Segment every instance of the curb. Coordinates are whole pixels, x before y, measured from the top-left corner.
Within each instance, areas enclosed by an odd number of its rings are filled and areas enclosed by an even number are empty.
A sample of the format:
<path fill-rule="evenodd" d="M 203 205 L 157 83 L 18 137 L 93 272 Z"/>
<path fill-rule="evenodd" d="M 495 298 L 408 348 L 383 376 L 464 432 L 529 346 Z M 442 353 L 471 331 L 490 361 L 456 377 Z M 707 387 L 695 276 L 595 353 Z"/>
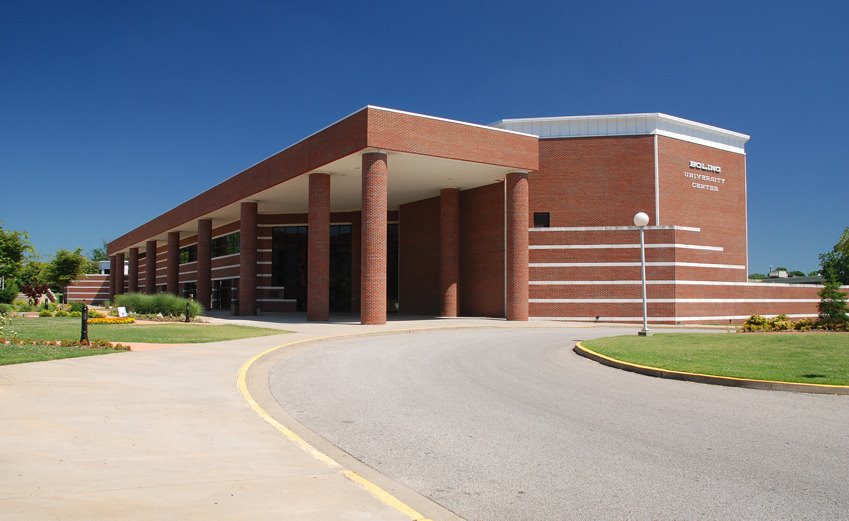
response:
<path fill-rule="evenodd" d="M 573 349 L 576 354 L 610 367 L 653 377 L 700 383 L 733 387 L 806 393 L 837 395 L 849 395 L 849 386 L 799 383 L 767 380 L 759 380 L 711 375 L 670 370 L 656 367 L 639 365 L 608 357 L 589 349 L 578 342 Z"/>

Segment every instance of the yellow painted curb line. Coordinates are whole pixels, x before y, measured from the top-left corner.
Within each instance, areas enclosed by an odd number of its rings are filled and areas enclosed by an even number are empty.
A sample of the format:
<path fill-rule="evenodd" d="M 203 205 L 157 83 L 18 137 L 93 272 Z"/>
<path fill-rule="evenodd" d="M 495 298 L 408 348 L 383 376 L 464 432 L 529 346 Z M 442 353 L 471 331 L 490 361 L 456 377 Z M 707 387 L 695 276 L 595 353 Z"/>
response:
<path fill-rule="evenodd" d="M 361 487 L 383 503 L 398 511 L 414 521 L 431 521 L 415 510 L 379 486 L 355 472 L 344 467 L 329 456 L 318 450 L 290 429 L 286 427 L 269 415 L 254 399 L 248 389 L 246 379 L 250 367 L 259 359 L 275 351 L 298 344 L 319 341 L 331 340 L 335 338 L 349 337 L 358 335 L 348 334 L 313 338 L 286 343 L 260 353 L 248 360 L 240 369 L 238 375 L 238 387 L 244 399 L 261 418 L 306 452 L 343 476 Z"/>
<path fill-rule="evenodd" d="M 772 388 L 782 390 L 808 392 L 826 394 L 849 394 L 849 386 L 826 384 L 805 383 L 752 379 L 679 371 L 632 363 L 607 356 L 589 349 L 580 342 L 576 342 L 574 351 L 578 354 L 615 368 L 656 377 L 722 385 L 766 389 Z"/>

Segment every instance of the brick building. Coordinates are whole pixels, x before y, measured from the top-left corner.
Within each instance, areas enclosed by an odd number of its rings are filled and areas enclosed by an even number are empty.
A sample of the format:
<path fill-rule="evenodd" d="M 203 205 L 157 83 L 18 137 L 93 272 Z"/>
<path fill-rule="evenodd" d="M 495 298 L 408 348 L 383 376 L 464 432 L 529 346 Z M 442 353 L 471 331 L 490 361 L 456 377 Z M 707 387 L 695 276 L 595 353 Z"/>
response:
<path fill-rule="evenodd" d="M 125 291 L 168 292 L 195 296 L 205 307 L 247 315 L 270 311 L 305 311 L 310 320 L 327 320 L 330 312 L 357 312 L 364 324 L 384 323 L 388 312 L 445 316 L 486 316 L 520 320 L 544 318 L 633 321 L 641 318 L 640 263 L 637 228 L 631 224 L 634 213 L 645 210 L 652 219 L 646 230 L 649 316 L 653 322 L 711 322 L 737 320 L 752 313 L 815 316 L 818 288 L 775 284 L 768 286 L 747 282 L 745 135 L 661 114 L 644 114 L 504 120 L 485 126 L 369 106 L 327 127 L 112 241 L 107 247 L 114 268 L 129 260 L 127 273 L 112 268 L 109 278 L 110 295 Z"/>

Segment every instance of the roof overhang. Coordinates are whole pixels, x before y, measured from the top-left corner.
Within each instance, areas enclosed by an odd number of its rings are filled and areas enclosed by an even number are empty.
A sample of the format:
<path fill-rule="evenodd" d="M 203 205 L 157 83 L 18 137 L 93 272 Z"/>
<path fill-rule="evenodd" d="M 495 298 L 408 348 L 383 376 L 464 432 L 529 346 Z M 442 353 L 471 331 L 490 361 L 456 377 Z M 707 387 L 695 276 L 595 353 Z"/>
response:
<path fill-rule="evenodd" d="M 537 170 L 539 158 L 538 137 L 526 133 L 371 106 L 367 106 L 264 160 L 109 243 L 109 255 L 142 245 L 148 240 L 164 240 L 168 232 L 180 231 L 190 235 L 196 232 L 198 219 L 211 218 L 215 227 L 238 220 L 240 203 L 249 200 L 258 202 L 260 214 L 307 213 L 308 173 L 325 172 L 331 174 L 331 212 L 360 210 L 361 180 L 361 155 L 368 151 L 386 152 L 389 170 L 388 187 L 389 208 L 394 210 L 401 204 L 437 195 L 442 187 L 472 188 L 501 180 L 508 172 Z"/>

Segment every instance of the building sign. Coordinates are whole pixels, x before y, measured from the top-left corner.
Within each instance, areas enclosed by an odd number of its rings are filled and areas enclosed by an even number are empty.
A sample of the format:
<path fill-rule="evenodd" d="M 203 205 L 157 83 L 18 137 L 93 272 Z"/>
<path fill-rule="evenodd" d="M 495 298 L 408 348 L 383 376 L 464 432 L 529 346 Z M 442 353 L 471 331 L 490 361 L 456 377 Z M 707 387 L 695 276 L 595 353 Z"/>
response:
<path fill-rule="evenodd" d="M 708 175 L 700 173 L 685 171 L 683 174 L 685 178 L 691 179 L 691 186 L 695 189 L 717 192 L 720 191 L 720 186 L 725 184 L 725 178 L 712 175 Z M 721 167 L 716 165 L 712 165 L 701 162 L 690 160 L 689 165 L 690 169 L 700 170 L 717 174 L 721 174 Z"/>

